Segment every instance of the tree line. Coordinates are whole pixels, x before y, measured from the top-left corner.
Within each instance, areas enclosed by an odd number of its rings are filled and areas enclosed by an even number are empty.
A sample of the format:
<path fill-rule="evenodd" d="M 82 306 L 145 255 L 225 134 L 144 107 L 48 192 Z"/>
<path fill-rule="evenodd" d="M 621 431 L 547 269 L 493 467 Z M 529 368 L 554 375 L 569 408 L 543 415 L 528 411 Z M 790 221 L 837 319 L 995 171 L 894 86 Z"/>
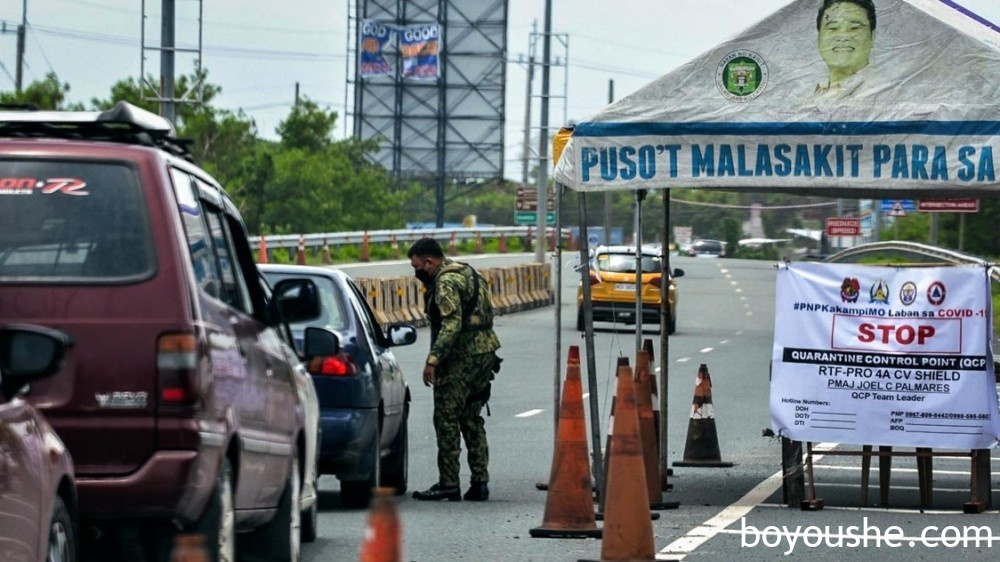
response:
<path fill-rule="evenodd" d="M 177 137 L 190 139 L 193 159 L 222 183 L 241 210 L 251 234 L 292 234 L 405 228 L 408 223 L 435 223 L 434 180 L 397 182 L 370 157 L 378 151 L 378 141 L 353 138 L 335 140 L 333 133 L 341 116 L 304 96 L 276 126 L 277 140 L 263 138 L 252 119 L 241 110 L 222 109 L 213 104 L 223 87 L 209 82 L 207 69 L 179 77 L 174 84 L 177 98 L 184 98 L 196 85 L 201 85 L 201 104 L 181 103 L 176 106 Z M 668 228 L 672 225 L 692 226 L 696 237 L 721 239 L 737 250 L 750 205 L 757 202 L 766 210 L 761 216 L 766 237 L 785 238 L 786 228 L 823 228 L 825 217 L 836 216 L 833 206 L 808 206 L 831 199 L 768 193 L 740 193 L 705 190 L 651 191 L 643 202 L 642 239 L 647 242 L 671 241 L 662 217 L 662 196 L 673 197 Z M 158 103 L 142 97 L 143 84 L 135 77 L 114 82 L 106 98 L 92 98 L 87 104 L 67 101 L 71 87 L 51 72 L 43 79 L 31 83 L 19 93 L 0 91 L 0 104 L 31 104 L 40 109 L 75 110 L 104 110 L 123 100 L 157 113 Z M 517 184 L 498 179 L 473 183 L 445 182 L 445 223 L 460 223 L 473 214 L 479 224 L 512 225 Z M 1000 255 L 1000 238 L 993 235 L 993 227 L 1000 219 L 1000 201 L 983 198 L 978 214 L 939 213 L 937 229 L 937 244 L 986 257 Z M 586 193 L 587 223 L 591 226 L 604 226 L 607 216 L 631 238 L 636 197 L 632 192 Z M 930 217 L 925 213 L 914 213 L 884 227 L 879 238 L 931 242 Z M 580 225 L 579 199 L 574 191 L 564 193 L 559 210 L 563 227 Z M 148 76 L 145 82 L 156 85 L 157 81 Z"/>

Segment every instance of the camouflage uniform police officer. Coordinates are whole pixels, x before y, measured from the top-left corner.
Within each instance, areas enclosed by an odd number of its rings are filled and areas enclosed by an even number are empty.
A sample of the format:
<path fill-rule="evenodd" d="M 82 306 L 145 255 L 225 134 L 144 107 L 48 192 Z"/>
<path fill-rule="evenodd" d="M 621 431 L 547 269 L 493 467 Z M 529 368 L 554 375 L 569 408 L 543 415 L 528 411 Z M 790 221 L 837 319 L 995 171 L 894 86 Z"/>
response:
<path fill-rule="evenodd" d="M 501 345 L 493 329 L 493 310 L 487 281 L 471 266 L 445 258 L 442 248 L 434 239 L 426 238 L 416 241 L 408 252 L 415 274 L 425 285 L 425 307 L 431 326 L 431 347 L 423 372 L 424 385 L 433 387 L 434 410 L 433 421 L 437 440 L 439 481 L 427 490 L 414 492 L 413 497 L 418 500 L 460 500 L 485 501 L 489 498 L 488 471 L 489 452 L 482 409 L 488 400 L 492 375 L 500 364 L 495 352 Z M 464 437 L 472 480 L 468 491 L 461 497 L 459 476 L 461 443 Z"/>

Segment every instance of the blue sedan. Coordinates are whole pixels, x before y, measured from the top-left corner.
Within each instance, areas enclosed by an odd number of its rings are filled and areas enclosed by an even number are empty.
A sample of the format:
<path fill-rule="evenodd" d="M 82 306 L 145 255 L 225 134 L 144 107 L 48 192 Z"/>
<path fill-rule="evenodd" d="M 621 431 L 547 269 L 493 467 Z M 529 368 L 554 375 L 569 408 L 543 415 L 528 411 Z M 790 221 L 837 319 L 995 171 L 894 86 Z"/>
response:
<path fill-rule="evenodd" d="M 405 493 L 408 481 L 408 421 L 410 393 L 402 371 L 391 350 L 393 346 L 413 344 L 416 340 L 416 329 L 410 325 L 391 325 L 385 331 L 379 324 L 364 295 L 348 275 L 336 269 L 293 265 L 262 264 L 258 267 L 271 284 L 287 278 L 310 278 L 321 290 L 322 316 L 307 323 L 291 325 L 296 346 L 301 348 L 305 330 L 310 326 L 326 328 L 336 334 L 331 345 L 322 355 L 309 358 L 307 367 L 315 386 L 319 401 L 321 436 L 318 464 L 320 474 L 335 475 L 340 481 L 342 503 L 351 507 L 364 507 L 369 503 L 373 487 L 382 486 L 395 488 L 397 494 Z"/>

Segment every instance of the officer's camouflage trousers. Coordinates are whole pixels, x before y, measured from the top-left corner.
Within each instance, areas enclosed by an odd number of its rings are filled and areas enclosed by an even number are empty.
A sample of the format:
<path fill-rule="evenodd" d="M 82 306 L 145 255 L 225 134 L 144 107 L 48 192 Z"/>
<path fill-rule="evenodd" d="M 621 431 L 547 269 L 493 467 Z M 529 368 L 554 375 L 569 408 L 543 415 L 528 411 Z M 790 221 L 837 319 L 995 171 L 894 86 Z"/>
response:
<path fill-rule="evenodd" d="M 459 485 L 461 442 L 464 438 L 472 481 L 488 482 L 489 451 L 484 419 L 481 413 L 485 402 L 477 400 L 470 401 L 469 397 L 482 391 L 490 384 L 489 379 L 493 363 L 493 351 L 489 353 L 452 357 L 444 364 L 439 366 L 435 374 L 433 421 L 437 439 L 439 482 L 444 485 Z"/>

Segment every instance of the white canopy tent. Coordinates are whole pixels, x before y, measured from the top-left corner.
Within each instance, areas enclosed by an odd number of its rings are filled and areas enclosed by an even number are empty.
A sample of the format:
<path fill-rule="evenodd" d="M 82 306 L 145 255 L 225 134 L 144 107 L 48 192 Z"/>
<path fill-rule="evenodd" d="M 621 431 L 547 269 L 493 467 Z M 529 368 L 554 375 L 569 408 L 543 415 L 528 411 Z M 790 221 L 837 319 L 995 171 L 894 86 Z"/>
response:
<path fill-rule="evenodd" d="M 821 0 L 793 0 L 783 8 L 679 68 L 576 124 L 553 172 L 556 183 L 579 192 L 581 222 L 587 220 L 583 192 L 615 190 L 636 192 L 636 233 L 640 206 L 646 190 L 695 188 L 755 192 L 781 192 L 851 198 L 900 198 L 999 197 L 997 158 L 1000 154 L 1000 28 L 948 0 L 875 0 L 868 64 L 839 84 L 831 83 L 831 70 L 820 51 Z M 666 490 L 667 386 L 668 337 L 661 329 L 660 359 L 661 475 Z M 860 54 L 859 47 L 843 37 L 849 29 L 828 30 L 827 41 L 843 41 L 835 50 Z M 595 385 L 592 323 L 587 318 L 585 339 L 591 388 Z M 668 231 L 669 197 L 664 196 L 664 232 Z M 584 238 L 580 263 L 586 263 L 587 242 Z M 585 298 L 589 299 L 586 271 L 582 271 Z M 592 391 L 591 418 L 594 425 L 596 400 Z M 840 0 L 852 4 L 857 10 L 859 0 Z M 670 265 L 663 259 L 664 275 Z"/>

